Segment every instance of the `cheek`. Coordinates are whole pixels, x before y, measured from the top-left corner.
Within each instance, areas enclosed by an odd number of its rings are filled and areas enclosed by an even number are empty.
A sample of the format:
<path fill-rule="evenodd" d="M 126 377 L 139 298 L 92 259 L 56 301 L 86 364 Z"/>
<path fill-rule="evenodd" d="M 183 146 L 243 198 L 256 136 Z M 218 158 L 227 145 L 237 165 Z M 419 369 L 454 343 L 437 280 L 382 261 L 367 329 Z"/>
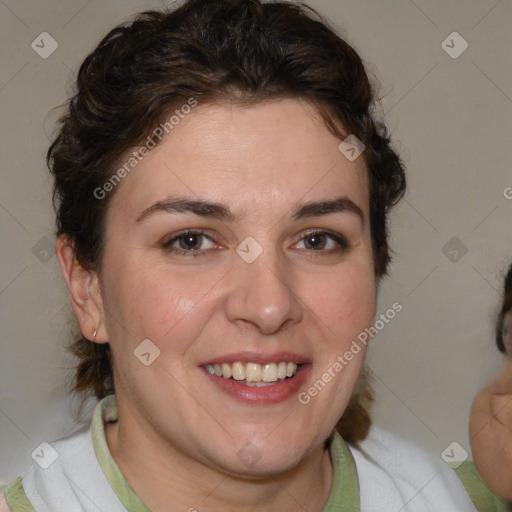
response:
<path fill-rule="evenodd" d="M 159 264 L 146 264 L 119 266 L 110 275 L 108 302 L 105 307 L 111 310 L 116 321 L 110 323 L 116 339 L 125 346 L 127 336 L 131 340 L 128 346 L 135 345 L 147 337 L 162 349 L 168 350 L 170 345 L 175 353 L 184 352 L 187 346 L 200 331 L 210 312 L 203 306 L 211 301 L 205 295 L 205 291 L 213 289 L 220 277 L 215 273 L 179 273 Z"/>
<path fill-rule="evenodd" d="M 172 337 L 172 331 L 178 329 L 180 323 L 191 316 L 196 308 L 196 304 L 200 301 L 202 288 L 200 283 L 189 282 L 185 285 L 178 279 L 171 279 L 164 274 L 154 279 L 147 279 L 145 283 L 139 282 L 131 289 L 127 312 L 136 329 L 146 331 L 145 335 L 150 335 L 161 340 L 165 337 Z"/>
<path fill-rule="evenodd" d="M 309 285 L 308 295 L 312 310 L 329 328 L 330 334 L 344 340 L 351 339 L 367 327 L 372 324 L 376 311 L 376 288 L 372 268 L 353 267 L 350 272 L 345 272 L 328 276 L 319 285 L 318 281 Z"/>

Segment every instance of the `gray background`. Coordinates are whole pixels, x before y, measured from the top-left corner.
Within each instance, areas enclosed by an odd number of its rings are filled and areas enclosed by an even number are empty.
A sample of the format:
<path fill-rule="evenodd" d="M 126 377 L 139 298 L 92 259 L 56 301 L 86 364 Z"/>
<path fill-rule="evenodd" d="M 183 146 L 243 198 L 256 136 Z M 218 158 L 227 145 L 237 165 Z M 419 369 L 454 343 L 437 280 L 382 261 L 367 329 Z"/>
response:
<path fill-rule="evenodd" d="M 375 422 L 439 454 L 454 440 L 469 451 L 467 424 L 472 397 L 499 369 L 503 361 L 494 346 L 493 325 L 505 270 L 512 259 L 512 200 L 505 197 L 506 188 L 512 187 L 511 146 L 512 75 L 510 62 L 512 7 L 510 0 L 386 0 L 313 0 L 309 3 L 328 17 L 362 55 L 370 71 L 380 78 L 383 111 L 408 169 L 409 189 L 405 200 L 392 217 L 392 245 L 396 253 L 389 278 L 383 283 L 378 308 L 383 312 L 397 300 L 404 310 L 378 334 L 371 347 L 368 361 L 376 376 L 377 405 L 374 410 Z M 54 109 L 72 93 L 71 83 L 80 63 L 110 29 L 137 11 L 160 6 L 161 2 L 126 0 L 0 0 L 2 65 L 0 71 L 1 145 L 2 185 L 0 195 L 1 261 L 0 276 L 1 340 L 0 363 L 0 485 L 9 482 L 29 467 L 31 453 L 43 440 L 52 441 L 77 428 L 70 415 L 73 400 L 65 395 L 72 360 L 62 348 L 76 327 L 53 248 L 53 214 L 50 203 L 51 181 L 43 158 L 59 112 Z M 440 45 L 455 30 L 470 44 L 467 50 L 455 60 Z M 30 45 L 46 31 L 59 43 L 56 51 L 44 60 Z M 451 37 L 447 42 L 456 52 L 461 46 Z"/>

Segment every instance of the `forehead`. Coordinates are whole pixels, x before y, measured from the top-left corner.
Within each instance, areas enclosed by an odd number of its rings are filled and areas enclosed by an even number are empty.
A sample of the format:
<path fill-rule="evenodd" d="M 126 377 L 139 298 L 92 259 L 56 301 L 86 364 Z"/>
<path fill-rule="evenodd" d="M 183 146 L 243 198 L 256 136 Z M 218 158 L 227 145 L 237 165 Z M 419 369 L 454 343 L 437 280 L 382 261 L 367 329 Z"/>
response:
<path fill-rule="evenodd" d="M 120 207 L 138 210 L 145 208 L 152 202 L 174 195 L 204 198 L 230 205 L 233 212 L 242 217 L 256 210 L 270 213 L 297 203 L 346 195 L 366 213 L 368 200 L 368 180 L 366 166 L 362 157 L 350 162 L 339 150 L 340 139 L 329 131 L 320 115 L 309 103 L 296 99 L 284 99 L 244 106 L 225 102 L 199 105 L 189 114 L 183 117 L 165 139 L 143 159 L 137 166 L 119 185 L 112 202 L 112 209 Z"/>

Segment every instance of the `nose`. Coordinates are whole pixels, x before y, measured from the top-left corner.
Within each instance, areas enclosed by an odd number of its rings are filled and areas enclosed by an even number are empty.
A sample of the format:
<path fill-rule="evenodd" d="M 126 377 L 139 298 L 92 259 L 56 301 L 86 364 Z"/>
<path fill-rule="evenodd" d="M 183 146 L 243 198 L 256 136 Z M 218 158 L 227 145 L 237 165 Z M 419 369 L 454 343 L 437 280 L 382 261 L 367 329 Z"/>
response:
<path fill-rule="evenodd" d="M 279 261 L 275 253 L 265 250 L 253 263 L 247 263 L 240 258 L 234 263 L 235 269 L 229 274 L 232 285 L 226 304 L 226 313 L 230 321 L 237 324 L 247 324 L 256 329 L 262 334 L 274 334 L 302 320 L 304 309 L 297 291 L 294 287 L 293 276 L 293 269 L 283 260 Z"/>

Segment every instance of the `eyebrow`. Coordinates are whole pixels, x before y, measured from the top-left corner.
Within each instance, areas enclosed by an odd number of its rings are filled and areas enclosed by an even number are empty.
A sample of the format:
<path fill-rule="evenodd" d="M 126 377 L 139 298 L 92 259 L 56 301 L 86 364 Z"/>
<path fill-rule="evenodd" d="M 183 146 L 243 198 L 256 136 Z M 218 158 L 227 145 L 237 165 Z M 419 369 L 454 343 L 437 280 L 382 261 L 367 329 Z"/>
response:
<path fill-rule="evenodd" d="M 158 212 L 175 213 L 191 213 L 202 217 L 231 222 L 238 220 L 237 216 L 230 210 L 228 206 L 215 202 L 210 202 L 203 200 L 195 200 L 180 197 L 159 201 L 148 207 L 137 217 L 136 222 L 140 222 L 152 215 Z M 350 199 L 344 196 L 330 200 L 318 201 L 306 203 L 295 208 L 292 213 L 292 220 L 298 220 L 343 212 L 351 213 L 358 216 L 363 226 L 365 223 L 365 216 L 361 208 Z"/>

